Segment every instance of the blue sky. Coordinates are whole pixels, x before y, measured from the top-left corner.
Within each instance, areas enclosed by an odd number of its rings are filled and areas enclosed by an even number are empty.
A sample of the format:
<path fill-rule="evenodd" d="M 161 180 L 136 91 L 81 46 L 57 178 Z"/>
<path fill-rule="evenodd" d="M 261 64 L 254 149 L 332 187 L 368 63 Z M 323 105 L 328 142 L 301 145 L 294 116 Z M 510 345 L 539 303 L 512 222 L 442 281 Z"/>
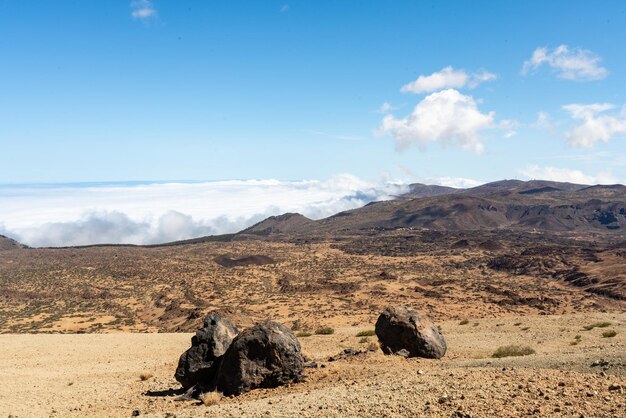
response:
<path fill-rule="evenodd" d="M 153 1 L 134 2 L 34 1 L 0 1 L 0 142 L 3 156 L 0 168 L 0 183 L 274 178 L 287 180 L 324 179 L 342 172 L 373 180 L 381 176 L 434 181 L 441 178 L 464 178 L 482 181 L 555 173 L 579 172 L 591 179 L 623 181 L 626 175 L 622 105 L 626 102 L 626 57 L 622 51 L 626 36 L 626 3 L 618 1 L 432 2 L 293 1 L 275 2 Z M 420 137 L 399 153 L 391 130 L 380 132 L 384 115 L 376 111 L 387 101 L 394 119 L 401 122 L 428 94 L 401 93 L 402 86 L 448 67 L 471 74 L 485 71 L 497 77 L 472 88 L 455 88 L 462 96 L 471 96 L 481 114 L 496 112 L 488 127 L 477 132 L 483 153 L 457 145 L 443 133 L 433 140 Z M 618 120 L 607 142 L 597 141 L 587 148 L 568 146 L 567 132 L 582 121 L 573 119 L 564 105 L 610 103 L 615 107 L 601 113 Z M 568 79 L 545 62 L 523 76 L 522 67 L 537 48 L 546 47 L 548 54 L 566 44 L 572 57 L 583 51 L 605 75 Z M 550 116 L 550 130 L 535 127 L 539 111 Z M 514 122 L 514 129 L 503 129 L 501 120 Z"/>
<path fill-rule="evenodd" d="M 423 182 L 465 187 L 505 178 L 536 178 L 592 184 L 626 182 L 626 1 L 436 1 L 166 1 L 162 0 L 88 1 L 0 1 L 0 232 L 32 245 L 60 245 L 105 242 L 151 243 L 238 230 L 269 215 L 295 210 L 316 218 L 396 195 L 407 182 Z"/>

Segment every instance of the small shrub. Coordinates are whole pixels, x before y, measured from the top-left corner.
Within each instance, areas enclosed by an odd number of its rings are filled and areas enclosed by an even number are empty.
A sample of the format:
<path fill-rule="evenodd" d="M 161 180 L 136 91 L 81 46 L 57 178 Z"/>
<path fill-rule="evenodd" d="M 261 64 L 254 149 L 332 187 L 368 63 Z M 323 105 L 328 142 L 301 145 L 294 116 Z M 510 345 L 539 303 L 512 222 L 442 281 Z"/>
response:
<path fill-rule="evenodd" d="M 588 331 L 591 330 L 595 328 L 605 328 L 611 325 L 611 323 L 609 322 L 597 322 L 595 323 L 583 326 L 583 330 L 584 329 Z"/>
<path fill-rule="evenodd" d="M 334 329 L 330 327 L 321 327 L 315 330 L 315 334 L 320 335 L 330 335 L 334 333 Z"/>
<path fill-rule="evenodd" d="M 479 325 L 479 324 L 480 323 L 476 322 L 472 325 L 475 327 Z"/>
<path fill-rule="evenodd" d="M 373 330 L 363 330 L 365 331 L 361 331 L 356 334 L 357 337 L 364 337 L 373 336 L 375 335 L 375 331 Z"/>
<path fill-rule="evenodd" d="M 140 373 L 139 377 L 141 381 L 145 381 L 153 377 L 153 373 L 149 371 L 144 371 Z"/>
<path fill-rule="evenodd" d="M 493 358 L 499 358 L 515 356 L 524 356 L 534 354 L 535 350 L 529 347 L 525 346 L 513 345 L 503 346 L 498 348 L 492 355 Z"/>
<path fill-rule="evenodd" d="M 308 337 L 312 335 L 312 333 L 307 331 L 301 331 L 296 333 L 296 337 L 301 338 Z"/>
<path fill-rule="evenodd" d="M 470 322 L 469 321 L 468 319 L 464 319 L 460 321 L 459 324 L 460 325 L 466 325 Z"/>
<path fill-rule="evenodd" d="M 367 348 L 369 352 L 370 351 L 373 352 L 373 351 L 377 351 L 379 348 L 379 344 L 376 343 L 372 341 L 372 342 L 369 343 Z"/>
<path fill-rule="evenodd" d="M 361 339 L 360 337 L 359 343 L 366 343 L 370 340 L 369 339 L 368 337 L 362 337 Z"/>
<path fill-rule="evenodd" d="M 530 327 L 525 327 L 521 328 L 522 331 L 526 331 L 530 329 Z"/>
<path fill-rule="evenodd" d="M 220 401 L 222 396 L 220 393 L 216 392 L 205 392 L 201 394 L 200 394 L 199 398 L 202 403 L 206 406 L 210 406 L 218 404 Z"/>
<path fill-rule="evenodd" d="M 512 324 L 515 326 L 519 326 L 523 323 L 520 322 L 517 322 L 517 323 Z"/>
<path fill-rule="evenodd" d="M 607 330 L 602 333 L 602 337 L 605 338 L 609 338 L 613 337 L 617 335 L 617 332 L 613 330 Z"/>

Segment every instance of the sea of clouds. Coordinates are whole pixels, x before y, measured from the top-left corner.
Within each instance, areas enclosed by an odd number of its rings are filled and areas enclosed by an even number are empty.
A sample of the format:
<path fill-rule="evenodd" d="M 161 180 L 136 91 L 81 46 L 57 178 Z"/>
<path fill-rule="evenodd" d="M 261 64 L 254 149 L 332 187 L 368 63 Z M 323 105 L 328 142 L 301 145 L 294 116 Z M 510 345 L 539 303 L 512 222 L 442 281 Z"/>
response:
<path fill-rule="evenodd" d="M 39 247 L 87 245 L 109 243 L 140 244 L 155 244 L 209 235 L 236 232 L 270 216 L 290 212 L 297 212 L 313 219 L 320 219 L 344 210 L 360 207 L 372 201 L 387 200 L 408 190 L 407 183 L 385 180 L 370 182 L 351 175 L 339 175 L 326 180 L 287 181 L 271 180 L 240 180 L 187 183 L 109 184 L 86 185 L 0 186 L 0 233 L 30 246 Z"/>

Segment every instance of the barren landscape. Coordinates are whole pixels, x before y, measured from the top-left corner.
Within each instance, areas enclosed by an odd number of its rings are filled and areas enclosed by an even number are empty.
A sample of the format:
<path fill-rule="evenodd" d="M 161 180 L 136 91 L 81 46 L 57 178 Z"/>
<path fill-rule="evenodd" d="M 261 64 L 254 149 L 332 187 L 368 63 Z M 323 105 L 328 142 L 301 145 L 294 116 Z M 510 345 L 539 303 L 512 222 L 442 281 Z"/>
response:
<path fill-rule="evenodd" d="M 333 335 L 314 335 L 300 339 L 305 354 L 318 363 L 318 368 L 306 368 L 304 382 L 275 389 L 260 389 L 234 398 L 223 398 L 217 405 L 206 406 L 198 401 L 175 401 L 181 392 L 172 375 L 180 353 L 188 347 L 190 334 L 147 334 L 125 333 L 74 335 L 0 335 L 3 350 L 0 354 L 0 409 L 10 416 L 110 416 L 129 417 L 136 410 L 143 416 L 163 417 L 226 416 L 371 416 L 474 416 L 555 416 L 622 417 L 626 411 L 626 316 L 622 314 L 577 314 L 573 315 L 519 316 L 491 319 L 469 317 L 469 323 L 461 326 L 458 321 L 443 321 L 441 325 L 449 347 L 449 353 L 442 360 L 410 359 L 369 351 L 334 361 L 327 361 L 347 348 L 365 352 L 368 345 L 356 336 L 357 332 L 373 328 L 371 324 L 337 328 Z M 524 357 L 490 358 L 496 347 L 519 343 L 533 347 L 538 353 Z M 610 326 L 586 331 L 583 326 L 608 321 Z M 614 338 L 603 338 L 601 333 L 608 329 L 618 332 Z"/>
<path fill-rule="evenodd" d="M 471 213 L 486 210 L 480 202 L 457 213 L 441 212 L 431 228 L 372 225 L 371 206 L 321 221 L 312 221 L 295 214 L 273 217 L 238 234 L 202 238 L 159 246 L 101 246 L 66 248 L 28 248 L 3 237 L 0 242 L 0 327 L 2 344 L 0 410 L 13 416 L 129 416 L 133 413 L 150 416 L 351 416 L 511 416 L 528 415 L 623 416 L 626 411 L 626 247 L 619 227 L 623 221 L 619 205 L 603 214 L 615 228 L 587 217 L 588 227 L 546 227 L 541 231 L 508 225 L 498 228 Z M 178 357 L 189 345 L 189 333 L 199 327 L 206 313 L 220 311 L 243 329 L 265 319 L 277 320 L 298 334 L 310 367 L 306 368 L 303 382 L 275 389 L 261 389 L 208 406 L 195 401 L 176 401 L 182 392 L 173 375 Z M 388 305 L 409 305 L 432 318 L 441 328 L 450 349 L 442 360 L 412 359 L 383 355 L 371 331 L 379 314 Z M 511 345 L 527 346 L 535 353 L 519 357 L 492 358 L 498 348 Z M 432 199 L 452 199 L 447 195 L 421 198 L 412 196 L 377 205 L 433 205 Z M 563 225 L 557 212 L 544 209 L 554 224 Z M 349 217 L 350 223 L 329 229 L 328 224 Z M 315 334 L 321 327 L 335 331 L 329 335 Z M 467 213 L 478 228 L 467 228 Z"/>

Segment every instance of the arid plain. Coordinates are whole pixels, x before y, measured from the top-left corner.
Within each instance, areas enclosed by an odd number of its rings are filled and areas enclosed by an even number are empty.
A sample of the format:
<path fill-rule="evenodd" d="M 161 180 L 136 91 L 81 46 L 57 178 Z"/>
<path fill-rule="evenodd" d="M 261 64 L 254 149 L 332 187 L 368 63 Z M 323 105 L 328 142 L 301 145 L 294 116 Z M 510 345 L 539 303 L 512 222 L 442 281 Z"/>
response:
<path fill-rule="evenodd" d="M 0 412 L 14 416 L 288 416 L 575 416 L 622 417 L 626 412 L 626 241 L 619 230 L 499 227 L 462 229 L 413 227 L 324 228 L 338 218 L 321 221 L 323 229 L 311 231 L 312 223 L 296 214 L 273 218 L 238 234 L 152 247 L 119 246 L 43 249 L 26 248 L 3 237 L 0 247 L 0 331 Z M 307 358 L 318 366 L 305 368 L 304 382 L 275 389 L 258 390 L 208 406 L 195 401 L 175 401 L 182 392 L 173 375 L 179 355 L 188 347 L 191 334 L 210 311 L 221 311 L 242 328 L 264 319 L 277 320 L 297 332 Z M 371 329 L 384 306 L 407 304 L 430 316 L 441 328 L 450 349 L 442 360 L 410 359 L 385 355 L 377 348 L 376 336 L 356 336 Z M 529 346 L 536 353 L 521 357 L 492 358 L 497 348 L 510 345 Z M 483 202 L 476 207 L 490 215 L 498 210 Z M 316 335 L 316 329 L 333 328 L 331 335 Z M 339 215 L 339 220 L 354 217 L 354 212 Z M 441 217 L 453 220 L 453 214 L 441 212 Z M 465 207 L 460 215 L 469 218 Z"/>

